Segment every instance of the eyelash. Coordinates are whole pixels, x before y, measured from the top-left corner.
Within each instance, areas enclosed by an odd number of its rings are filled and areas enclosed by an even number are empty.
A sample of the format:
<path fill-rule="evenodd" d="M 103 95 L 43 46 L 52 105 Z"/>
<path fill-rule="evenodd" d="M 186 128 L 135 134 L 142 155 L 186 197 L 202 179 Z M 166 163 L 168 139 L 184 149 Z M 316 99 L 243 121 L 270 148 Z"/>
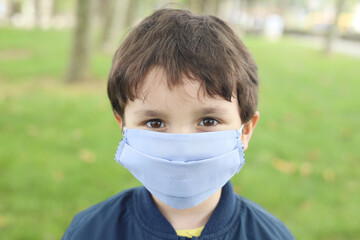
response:
<path fill-rule="evenodd" d="M 152 121 L 157 121 L 161 122 L 161 123 L 160 127 L 158 128 L 163 128 L 161 126 L 165 124 L 164 123 L 162 120 L 158 119 L 153 119 L 149 120 L 143 123 L 147 126 L 147 127 L 152 128 L 154 127 L 149 126 Z"/>
<path fill-rule="evenodd" d="M 221 123 L 221 121 L 215 118 L 209 117 L 204 117 L 206 118 L 202 118 L 199 124 L 199 125 L 205 127 L 214 127 Z M 163 128 L 164 122 L 160 119 L 151 119 L 146 121 L 143 124 L 150 128 L 154 128 L 155 127 L 151 127 L 151 123 L 152 121 L 156 121 L 161 122 L 160 127 L 157 128 Z M 217 122 L 213 125 L 209 126 L 205 126 L 204 124 L 200 124 L 200 123 L 204 121 L 205 120 L 209 120 Z M 156 130 L 156 127 L 155 128 Z"/>
<path fill-rule="evenodd" d="M 219 124 L 220 122 L 220 121 L 214 118 L 210 117 L 205 117 L 207 118 L 203 118 L 200 122 L 200 123 L 204 121 L 205 120 L 209 120 L 217 122 L 215 124 L 210 126 L 201 125 L 199 126 L 209 127 L 213 127 Z"/>

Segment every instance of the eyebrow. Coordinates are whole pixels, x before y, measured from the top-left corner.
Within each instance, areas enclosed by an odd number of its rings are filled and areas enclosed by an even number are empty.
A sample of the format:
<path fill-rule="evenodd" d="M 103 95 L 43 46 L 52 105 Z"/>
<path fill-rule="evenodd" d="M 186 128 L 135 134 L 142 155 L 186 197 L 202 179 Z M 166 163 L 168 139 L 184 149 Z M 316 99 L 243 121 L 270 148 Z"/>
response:
<path fill-rule="evenodd" d="M 208 108 L 203 108 L 198 111 L 195 112 L 198 112 L 203 115 L 210 114 L 223 114 L 227 113 L 227 110 L 223 108 L 217 107 L 219 108 L 211 107 L 206 107 Z"/>
<path fill-rule="evenodd" d="M 194 112 L 200 115 L 215 114 L 225 114 L 229 111 L 223 108 L 208 107 L 204 108 L 196 109 Z M 139 110 L 133 113 L 139 117 L 147 116 L 148 117 L 161 117 L 166 116 L 166 113 L 162 112 L 163 111 L 151 110 Z"/>
<path fill-rule="evenodd" d="M 144 116 L 153 117 L 157 117 L 165 115 L 163 112 L 154 110 L 139 110 L 134 113 L 134 114 L 141 117 Z"/>

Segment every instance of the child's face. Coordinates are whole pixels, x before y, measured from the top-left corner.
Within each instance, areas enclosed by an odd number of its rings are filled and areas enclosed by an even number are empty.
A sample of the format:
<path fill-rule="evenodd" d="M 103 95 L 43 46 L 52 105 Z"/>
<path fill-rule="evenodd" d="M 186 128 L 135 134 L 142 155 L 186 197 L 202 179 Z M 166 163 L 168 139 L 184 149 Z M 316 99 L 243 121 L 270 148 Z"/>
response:
<path fill-rule="evenodd" d="M 159 67 L 151 69 L 138 92 L 138 99 L 128 102 L 125 108 L 124 119 L 116 118 L 120 126 L 124 120 L 126 128 L 131 129 L 139 129 L 164 132 L 169 133 L 195 133 L 213 131 L 240 129 L 242 123 L 240 117 L 240 110 L 237 101 L 234 97 L 231 102 L 228 101 L 219 96 L 213 97 L 208 96 L 204 90 L 200 87 L 200 83 L 196 81 L 185 80 L 183 85 L 174 87 L 170 90 L 167 84 L 166 73 Z M 252 131 L 255 126 L 256 122 L 250 127 L 246 125 L 244 129 L 242 139 L 245 149 L 247 148 L 247 143 L 250 139 Z M 244 135 L 248 135 L 248 139 L 244 139 Z"/>

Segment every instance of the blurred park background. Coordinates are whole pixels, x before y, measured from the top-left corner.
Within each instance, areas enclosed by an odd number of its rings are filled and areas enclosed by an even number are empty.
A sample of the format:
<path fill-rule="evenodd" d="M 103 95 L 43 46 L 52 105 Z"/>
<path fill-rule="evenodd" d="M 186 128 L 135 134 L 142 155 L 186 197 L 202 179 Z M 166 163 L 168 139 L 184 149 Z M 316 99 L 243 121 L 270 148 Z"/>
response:
<path fill-rule="evenodd" d="M 360 239 L 360 133 L 360 0 L 181 0 L 171 2 L 162 0 L 0 0 L 0 239 L 59 239 L 76 213 L 125 189 L 141 185 L 132 175 L 114 161 L 115 150 L 121 138 L 121 132 L 114 119 L 106 93 L 106 81 L 114 52 L 132 27 L 156 9 L 164 7 L 186 8 L 198 14 L 210 14 L 219 16 L 230 24 L 252 52 L 258 65 L 261 79 L 259 107 L 261 118 L 246 154 L 247 164 L 243 171 L 232 179 L 236 192 L 258 203 L 285 222 L 297 239 L 320 240 Z"/>

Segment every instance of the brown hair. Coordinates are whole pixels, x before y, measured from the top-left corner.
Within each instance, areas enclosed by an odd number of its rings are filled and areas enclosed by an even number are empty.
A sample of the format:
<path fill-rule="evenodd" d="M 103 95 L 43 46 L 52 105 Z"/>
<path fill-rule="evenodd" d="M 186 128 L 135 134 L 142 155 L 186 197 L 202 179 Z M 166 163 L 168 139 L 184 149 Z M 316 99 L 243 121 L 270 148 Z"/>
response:
<path fill-rule="evenodd" d="M 257 106 L 258 84 L 257 67 L 249 51 L 228 25 L 218 18 L 213 16 L 195 16 L 188 10 L 162 9 L 154 12 L 133 29 L 116 52 L 108 79 L 108 95 L 112 105 L 113 111 L 123 118 L 125 106 L 128 100 L 133 101 L 136 97 L 136 91 L 147 73 L 153 66 L 162 66 L 167 75 L 169 88 L 183 83 L 181 79 L 184 75 L 190 79 L 200 81 L 201 85 L 209 96 L 218 95 L 229 101 L 235 92 L 241 112 L 240 117 L 243 122 L 249 121 L 254 115 Z"/>

